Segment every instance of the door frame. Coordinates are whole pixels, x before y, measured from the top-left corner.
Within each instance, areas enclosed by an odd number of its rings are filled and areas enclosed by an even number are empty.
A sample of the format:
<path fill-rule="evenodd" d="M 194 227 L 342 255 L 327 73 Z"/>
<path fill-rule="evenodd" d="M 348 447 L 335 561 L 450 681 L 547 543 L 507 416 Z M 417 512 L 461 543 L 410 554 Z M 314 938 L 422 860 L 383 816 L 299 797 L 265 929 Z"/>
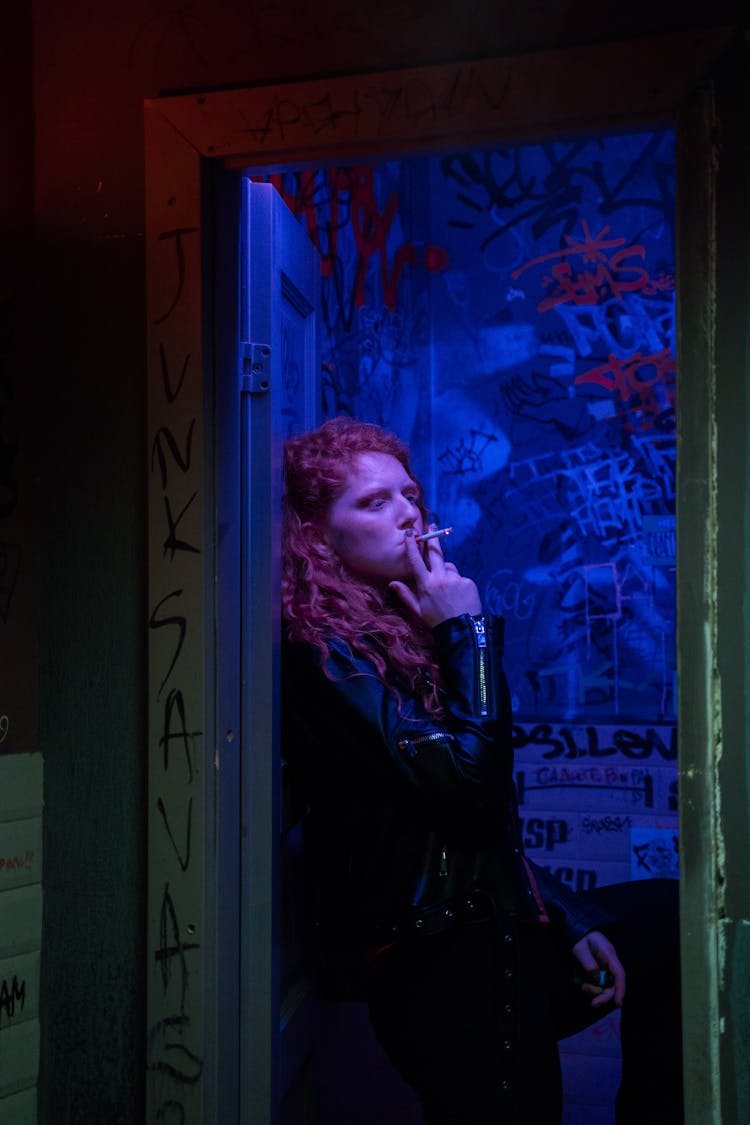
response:
<path fill-rule="evenodd" d="M 685 969 L 685 1020 L 708 1028 L 706 1035 L 686 1037 L 687 1122 L 718 1121 L 723 1079 L 717 1051 L 719 1021 L 727 980 L 720 977 L 716 849 L 701 847 L 701 832 L 720 839 L 714 777 L 719 748 L 714 627 L 725 602 L 716 577 L 716 504 L 724 484 L 715 460 L 716 400 L 704 392 L 706 370 L 715 378 L 715 268 L 711 218 L 716 178 L 709 93 L 700 80 L 730 41 L 733 29 L 722 28 L 508 57 L 150 99 L 145 104 L 149 511 L 148 657 L 147 1124 L 168 1119 L 219 1125 L 243 1121 L 239 1096 L 240 1038 L 237 871 L 238 790 L 232 781 L 237 772 L 239 672 L 216 647 L 215 626 L 229 608 L 215 602 L 215 575 L 233 573 L 233 543 L 215 524 L 217 489 L 231 468 L 216 457 L 224 418 L 215 414 L 214 375 L 228 360 L 218 352 L 213 312 L 217 301 L 232 302 L 231 280 L 212 276 L 221 183 L 242 167 L 264 168 L 462 149 L 647 127 L 676 127 L 678 144 L 678 232 L 685 283 L 678 284 L 680 371 L 678 403 L 678 560 L 696 559 L 695 540 L 680 531 L 680 511 L 701 528 L 699 561 L 678 565 L 680 806 L 684 816 L 682 854 L 690 861 L 690 879 L 683 883 L 683 962 Z M 699 164 L 703 196 L 688 187 Z M 724 711 L 742 709 L 743 703 L 723 700 Z M 702 426 L 684 424 L 699 409 Z M 696 278 L 689 269 L 694 261 L 703 267 Z"/>

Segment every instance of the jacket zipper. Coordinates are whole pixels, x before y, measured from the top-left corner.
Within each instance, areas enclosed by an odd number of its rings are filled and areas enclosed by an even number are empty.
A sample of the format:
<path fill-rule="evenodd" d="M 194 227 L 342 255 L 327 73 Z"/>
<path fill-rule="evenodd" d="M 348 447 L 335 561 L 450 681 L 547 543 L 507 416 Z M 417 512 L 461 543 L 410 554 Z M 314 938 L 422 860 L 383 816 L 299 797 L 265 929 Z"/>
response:
<path fill-rule="evenodd" d="M 448 873 L 447 853 L 445 845 L 441 849 L 439 873 L 440 877 L 447 877 Z"/>
<path fill-rule="evenodd" d="M 442 731 L 434 731 L 424 734 L 419 734 L 411 738 L 407 738 L 399 740 L 398 745 L 400 750 L 409 752 L 413 757 L 413 749 L 421 745 L 432 742 L 449 740 L 451 736 L 448 732 Z"/>
<path fill-rule="evenodd" d="M 479 710 L 480 715 L 484 717 L 488 715 L 488 686 L 487 663 L 487 648 L 486 627 L 484 617 L 472 617 L 472 624 L 476 643 L 478 680 Z"/>

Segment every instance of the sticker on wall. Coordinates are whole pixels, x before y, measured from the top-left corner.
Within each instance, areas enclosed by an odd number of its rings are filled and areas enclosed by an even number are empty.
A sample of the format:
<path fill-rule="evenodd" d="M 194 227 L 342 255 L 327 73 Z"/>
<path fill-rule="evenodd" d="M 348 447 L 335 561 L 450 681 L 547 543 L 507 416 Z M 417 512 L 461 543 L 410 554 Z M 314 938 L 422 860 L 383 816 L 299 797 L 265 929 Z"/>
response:
<path fill-rule="evenodd" d="M 630 840 L 631 862 L 631 879 L 636 880 L 659 877 L 664 878 L 675 878 L 679 877 L 678 831 L 672 828 L 638 827 L 632 829 Z"/>

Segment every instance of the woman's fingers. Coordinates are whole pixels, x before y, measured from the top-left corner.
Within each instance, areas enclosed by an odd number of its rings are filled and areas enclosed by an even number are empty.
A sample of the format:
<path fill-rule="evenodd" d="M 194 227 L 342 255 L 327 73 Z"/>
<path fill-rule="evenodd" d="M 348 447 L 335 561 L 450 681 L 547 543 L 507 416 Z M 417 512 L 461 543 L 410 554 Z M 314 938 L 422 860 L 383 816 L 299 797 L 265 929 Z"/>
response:
<path fill-rule="evenodd" d="M 417 577 L 428 570 L 423 554 L 421 545 L 417 541 L 412 528 L 408 528 L 405 533 L 406 554 L 412 570 L 416 578 Z"/>
<path fill-rule="evenodd" d="M 424 546 L 426 547 L 425 556 L 427 564 L 431 570 L 436 566 L 439 568 L 445 564 L 442 548 L 442 544 L 440 536 L 427 541 Z M 436 530 L 438 525 L 431 523 L 428 528 L 428 531 Z"/>
<path fill-rule="evenodd" d="M 395 580 L 389 583 L 389 588 L 397 595 L 410 611 L 418 617 L 421 617 L 419 601 L 413 592 L 405 583 Z"/>
<path fill-rule="evenodd" d="M 419 560 L 423 565 L 424 569 L 430 571 L 438 571 L 446 565 L 444 559 L 441 542 L 439 537 L 421 543 L 418 537 L 411 528 L 406 531 L 407 552 L 416 574 L 422 570 L 419 565 Z M 434 522 L 427 526 L 427 532 L 437 529 L 437 526 Z M 410 549 L 410 540 L 412 545 Z"/>
<path fill-rule="evenodd" d="M 600 931 L 591 931 L 573 947 L 573 952 L 588 979 L 582 985 L 583 990 L 593 995 L 592 1006 L 597 1007 L 613 1002 L 618 1006 L 622 1005 L 624 999 L 626 983 L 625 971 L 611 942 Z"/>
<path fill-rule="evenodd" d="M 439 540 L 430 540 L 425 544 L 418 544 L 412 528 L 405 533 L 406 553 L 413 577 L 408 585 L 396 582 L 390 584 L 391 588 L 408 608 L 430 626 L 465 613 L 476 614 L 481 612 L 481 602 L 476 586 L 473 581 L 460 575 L 455 565 L 445 562 Z"/>

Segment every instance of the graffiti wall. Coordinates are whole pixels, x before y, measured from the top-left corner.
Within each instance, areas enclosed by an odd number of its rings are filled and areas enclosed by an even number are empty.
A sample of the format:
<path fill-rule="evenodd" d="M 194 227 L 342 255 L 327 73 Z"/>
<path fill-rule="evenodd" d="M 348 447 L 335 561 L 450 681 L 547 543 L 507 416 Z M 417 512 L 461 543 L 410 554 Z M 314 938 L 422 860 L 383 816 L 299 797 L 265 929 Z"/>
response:
<path fill-rule="evenodd" d="M 388 425 L 412 442 L 419 470 L 441 521 L 455 525 L 450 557 L 479 581 L 486 605 L 508 618 L 508 666 L 518 715 L 524 719 L 670 721 L 675 718 L 674 579 L 675 360 L 672 135 L 662 132 L 501 149 L 398 162 L 288 173 L 273 178 L 321 251 L 323 282 L 325 414 L 344 412 Z"/>
<path fill-rule="evenodd" d="M 506 617 L 506 666 L 514 700 L 516 773 L 525 846 L 530 856 L 578 891 L 622 880 L 678 875 L 675 662 L 675 342 L 673 138 L 671 132 L 650 132 L 277 175 L 272 178 L 319 248 L 323 274 L 324 414 L 344 413 L 391 427 L 412 444 L 414 463 L 441 523 L 455 526 L 445 552 L 480 585 L 484 606 Z M 606 1102 L 617 1080 L 617 1028 L 610 1022 L 593 1029 L 569 1050 L 564 1070 L 574 1103 L 578 1083 L 590 1099 L 592 1066 L 599 1065 L 596 1084 Z"/>

